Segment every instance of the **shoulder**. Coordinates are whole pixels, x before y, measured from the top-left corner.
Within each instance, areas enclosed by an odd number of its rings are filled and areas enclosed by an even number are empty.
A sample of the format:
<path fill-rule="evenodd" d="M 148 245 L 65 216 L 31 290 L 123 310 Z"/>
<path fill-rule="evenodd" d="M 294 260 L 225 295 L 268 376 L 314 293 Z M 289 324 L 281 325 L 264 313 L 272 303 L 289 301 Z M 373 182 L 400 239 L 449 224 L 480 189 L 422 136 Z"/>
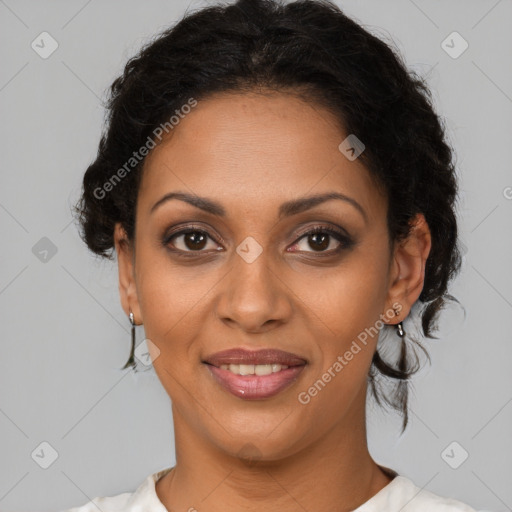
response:
<path fill-rule="evenodd" d="M 394 477 L 390 482 L 369 500 L 352 512 L 467 512 L 478 512 L 467 504 L 452 498 L 442 497 L 438 495 L 419 487 L 410 479 L 388 468 L 383 468 Z"/>
<path fill-rule="evenodd" d="M 433 511 L 438 512 L 478 512 L 469 505 L 456 499 L 440 496 L 417 486 L 409 478 L 402 476 L 397 476 L 390 484 L 391 490 L 388 497 L 389 503 L 389 510 L 392 510 L 394 506 L 399 506 L 402 512 L 422 512 L 428 510 L 429 512 Z"/>
<path fill-rule="evenodd" d="M 103 497 L 97 497 L 80 506 L 58 512 L 139 512 L 143 510 L 151 510 L 151 512 L 168 512 L 158 498 L 155 488 L 155 483 L 163 476 L 172 470 L 174 467 L 168 467 L 151 474 L 144 480 L 134 492 L 127 492 L 113 496 Z"/>

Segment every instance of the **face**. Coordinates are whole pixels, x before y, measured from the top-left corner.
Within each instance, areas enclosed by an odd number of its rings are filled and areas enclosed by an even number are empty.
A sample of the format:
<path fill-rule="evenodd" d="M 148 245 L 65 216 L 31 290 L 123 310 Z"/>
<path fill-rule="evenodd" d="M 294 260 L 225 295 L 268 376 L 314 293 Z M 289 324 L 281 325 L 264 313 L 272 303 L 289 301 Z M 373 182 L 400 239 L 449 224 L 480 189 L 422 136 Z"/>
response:
<path fill-rule="evenodd" d="M 205 443 L 233 456 L 250 443 L 268 460 L 290 455 L 321 438 L 328 431 L 353 428 L 356 415 L 364 408 L 367 375 L 377 342 L 376 327 L 402 320 L 422 289 L 424 261 L 429 249 L 428 233 L 423 230 L 409 245 L 390 251 L 386 221 L 387 201 L 375 186 L 360 159 L 348 160 L 337 147 L 347 137 L 329 112 L 284 93 L 270 95 L 224 94 L 200 102 L 146 158 L 138 199 L 134 248 L 122 245 L 123 230 L 117 225 L 115 237 L 119 261 L 121 299 L 126 312 L 132 309 L 137 323 L 143 323 L 156 373 L 171 398 L 176 429 L 186 430 Z M 236 348 L 249 350 L 276 349 L 294 354 L 307 363 L 297 368 L 288 368 L 289 378 L 277 377 L 282 389 L 267 397 L 238 386 L 238 393 L 227 390 L 214 375 L 230 370 L 213 371 L 204 361 L 217 352 Z M 338 197 L 309 202 L 304 199 L 336 193 Z M 393 316 L 392 306 L 398 304 L 399 316 Z M 163 200 L 170 193 L 183 194 Z M 185 194 L 197 203 L 191 205 Z"/>

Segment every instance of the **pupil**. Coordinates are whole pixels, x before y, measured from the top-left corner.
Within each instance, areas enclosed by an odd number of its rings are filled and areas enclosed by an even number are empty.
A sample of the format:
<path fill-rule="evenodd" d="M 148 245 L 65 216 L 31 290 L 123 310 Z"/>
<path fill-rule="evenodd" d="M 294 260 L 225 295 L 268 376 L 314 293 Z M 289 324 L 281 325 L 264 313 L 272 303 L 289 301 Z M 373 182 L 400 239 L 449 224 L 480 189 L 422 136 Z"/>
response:
<path fill-rule="evenodd" d="M 185 243 L 188 249 L 203 249 L 206 238 L 203 233 L 195 232 L 190 232 L 185 235 Z"/>
<path fill-rule="evenodd" d="M 188 248 L 193 250 L 202 249 L 204 245 L 206 238 L 203 233 L 197 232 L 190 232 L 185 235 L 185 243 Z M 315 233 L 309 236 L 309 242 L 313 249 L 318 250 L 324 250 L 328 247 L 329 243 L 328 244 L 329 234 Z"/>
<path fill-rule="evenodd" d="M 328 241 L 329 235 L 327 234 L 313 233 L 315 234 L 310 235 L 310 242 L 313 241 L 313 244 L 318 244 L 316 245 L 322 249 L 326 249 L 329 245 Z M 317 239 L 321 239 L 320 243 Z M 312 247 L 315 249 L 314 245 Z"/>

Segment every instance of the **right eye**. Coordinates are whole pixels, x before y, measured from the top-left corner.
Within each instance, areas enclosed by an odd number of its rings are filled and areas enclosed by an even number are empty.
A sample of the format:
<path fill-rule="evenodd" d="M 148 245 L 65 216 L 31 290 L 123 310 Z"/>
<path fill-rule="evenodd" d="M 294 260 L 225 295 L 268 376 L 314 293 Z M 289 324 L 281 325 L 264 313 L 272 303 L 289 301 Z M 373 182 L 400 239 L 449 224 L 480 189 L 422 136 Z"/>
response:
<path fill-rule="evenodd" d="M 205 252 L 205 247 L 207 250 L 208 239 L 215 242 L 206 231 L 193 228 L 188 228 L 172 234 L 166 237 L 163 243 L 167 246 L 171 245 L 171 250 L 175 250 L 177 252 L 196 252 L 198 253 Z M 219 250 L 213 247 L 209 249 Z"/>

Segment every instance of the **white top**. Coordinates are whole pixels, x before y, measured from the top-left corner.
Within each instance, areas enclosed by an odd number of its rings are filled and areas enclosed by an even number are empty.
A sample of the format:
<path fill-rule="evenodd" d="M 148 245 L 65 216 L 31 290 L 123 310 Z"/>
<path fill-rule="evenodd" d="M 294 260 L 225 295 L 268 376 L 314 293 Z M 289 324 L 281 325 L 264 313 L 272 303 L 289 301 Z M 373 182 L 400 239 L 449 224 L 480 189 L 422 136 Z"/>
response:
<path fill-rule="evenodd" d="M 395 475 L 392 481 L 366 502 L 352 512 L 457 512 L 478 512 L 467 504 L 453 499 L 441 497 L 418 487 L 408 478 L 386 468 Z M 109 497 L 98 497 L 81 506 L 69 509 L 63 512 L 109 512 L 168 512 L 156 494 L 155 485 L 159 478 L 168 473 L 174 467 L 168 467 L 148 476 L 134 492 L 129 492 Z"/>

